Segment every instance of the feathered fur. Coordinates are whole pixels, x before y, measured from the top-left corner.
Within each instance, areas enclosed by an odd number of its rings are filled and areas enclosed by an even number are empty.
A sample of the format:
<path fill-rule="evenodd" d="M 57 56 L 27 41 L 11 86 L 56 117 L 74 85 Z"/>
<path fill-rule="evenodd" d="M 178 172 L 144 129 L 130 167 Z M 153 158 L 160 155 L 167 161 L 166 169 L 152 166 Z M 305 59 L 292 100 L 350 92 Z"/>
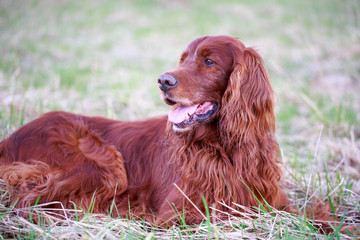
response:
<path fill-rule="evenodd" d="M 200 37 L 189 44 L 182 56 L 178 67 L 166 73 L 172 76 L 171 89 L 163 88 L 162 95 L 165 101 L 174 106 L 173 110 L 182 106 L 209 102 L 217 104 L 213 114 L 205 120 L 201 120 L 186 128 L 177 127 L 164 116 L 143 121 L 125 122 L 98 117 L 90 117 L 64 112 L 50 112 L 20 128 L 0 144 L 0 176 L 12 190 L 12 200 L 19 199 L 15 207 L 25 207 L 36 202 L 39 197 L 39 203 L 59 201 L 71 209 L 74 203 L 86 209 L 90 207 L 91 199 L 95 196 L 93 212 L 108 212 L 113 201 L 117 205 L 113 213 L 125 216 L 130 211 L 139 216 L 153 216 L 156 222 L 176 222 L 176 212 L 185 212 L 185 220 L 189 223 L 197 223 L 203 220 L 203 215 L 198 210 L 205 212 L 202 196 L 208 204 L 226 212 L 231 210 L 224 207 L 220 202 L 235 207 L 234 202 L 248 207 L 259 205 L 258 200 L 279 209 L 283 209 L 289 204 L 286 196 L 279 186 L 281 176 L 279 151 L 275 136 L 274 93 L 271 86 L 268 73 L 260 56 L 251 48 L 247 47 L 236 38 L 225 36 Z"/>

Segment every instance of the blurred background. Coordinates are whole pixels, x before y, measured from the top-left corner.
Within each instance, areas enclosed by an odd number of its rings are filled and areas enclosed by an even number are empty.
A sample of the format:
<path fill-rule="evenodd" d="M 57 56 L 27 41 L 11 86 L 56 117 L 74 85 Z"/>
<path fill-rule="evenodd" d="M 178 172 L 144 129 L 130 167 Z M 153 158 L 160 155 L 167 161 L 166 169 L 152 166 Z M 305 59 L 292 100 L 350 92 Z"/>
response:
<path fill-rule="evenodd" d="M 166 113 L 170 108 L 161 101 L 157 85 L 157 77 L 163 72 L 176 66 L 181 53 L 190 41 L 200 36 L 225 34 L 238 37 L 248 46 L 254 46 L 263 57 L 277 95 L 276 113 L 277 117 L 277 134 L 284 160 L 293 169 L 295 178 L 298 173 L 307 173 L 316 166 L 316 171 L 332 167 L 359 184 L 360 152 L 360 0 L 296 0 L 292 1 L 280 0 L 268 1 L 206 0 L 109 0 L 101 1 L 91 0 L 81 1 L 59 0 L 0 0 L 0 137 L 4 138 L 23 124 L 50 110 L 63 110 L 89 115 L 100 115 L 121 120 L 134 120 Z"/>

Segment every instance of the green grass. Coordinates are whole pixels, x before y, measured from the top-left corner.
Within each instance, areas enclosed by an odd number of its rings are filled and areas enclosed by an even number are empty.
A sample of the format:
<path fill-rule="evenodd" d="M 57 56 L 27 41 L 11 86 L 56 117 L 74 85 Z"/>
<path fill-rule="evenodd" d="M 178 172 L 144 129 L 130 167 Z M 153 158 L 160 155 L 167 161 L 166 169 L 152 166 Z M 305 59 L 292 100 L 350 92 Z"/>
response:
<path fill-rule="evenodd" d="M 168 108 L 161 100 L 157 87 L 157 77 L 165 71 L 175 67 L 182 51 L 190 41 L 199 36 L 224 34 L 238 36 L 247 46 L 255 46 L 264 58 L 277 98 L 276 110 L 277 122 L 277 135 L 284 161 L 284 178 L 282 183 L 291 199 L 302 208 L 309 198 L 329 201 L 331 210 L 346 224 L 360 225 L 360 48 L 360 2 L 356 0 L 285 1 L 213 0 L 188 1 L 138 0 L 110 1 L 1 0 L 0 8 L 0 140 L 25 123 L 48 111 L 61 110 L 90 115 L 99 115 L 124 120 L 135 120 L 167 113 Z M 244 218 L 229 217 L 229 221 L 212 221 L 214 209 L 207 205 L 206 221 L 200 226 L 180 226 L 169 229 L 164 229 L 139 221 L 92 214 L 79 206 L 65 219 L 50 216 L 36 206 L 32 208 L 35 215 L 40 214 L 47 222 L 36 224 L 17 216 L 11 206 L 6 189 L 3 185 L 0 189 L 0 238 L 18 238 L 35 239 L 39 238 L 100 239 L 120 238 L 124 239 L 219 238 L 233 239 L 244 238 L 316 238 L 320 239 L 349 238 L 336 232 L 330 236 L 322 235 L 308 225 L 308 220 L 280 212 L 274 216 L 269 212 L 245 212 Z"/>

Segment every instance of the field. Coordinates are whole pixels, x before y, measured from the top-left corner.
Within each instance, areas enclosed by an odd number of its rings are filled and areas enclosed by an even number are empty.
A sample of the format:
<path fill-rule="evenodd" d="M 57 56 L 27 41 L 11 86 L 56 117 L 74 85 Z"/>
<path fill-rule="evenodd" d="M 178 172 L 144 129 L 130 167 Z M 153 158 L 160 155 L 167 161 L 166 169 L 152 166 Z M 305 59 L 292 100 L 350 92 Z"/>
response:
<path fill-rule="evenodd" d="M 136 120 L 167 113 L 169 108 L 159 97 L 157 78 L 160 74 L 176 66 L 181 53 L 190 41 L 202 35 L 232 35 L 238 37 L 248 46 L 253 46 L 261 53 L 271 77 L 272 84 L 277 95 L 276 111 L 277 121 L 277 135 L 284 163 L 284 178 L 282 183 L 291 200 L 302 208 L 314 199 L 327 201 L 331 211 L 346 225 L 354 226 L 360 234 L 360 2 L 356 0 L 293 0 L 256 1 L 244 0 L 205 1 L 128 0 L 83 1 L 55 0 L 0 0 L 0 140 L 4 139 L 19 127 L 47 111 L 61 110 L 90 115 L 99 115 L 121 120 Z M 0 239 L 18 238 L 23 239 L 194 239 L 202 238 L 225 239 L 275 239 L 279 238 L 292 239 L 352 239 L 357 237 L 350 235 L 343 235 L 336 226 L 333 235 L 323 235 L 307 224 L 308 219 L 279 212 L 275 216 L 266 212 L 250 213 L 241 219 L 232 217 L 222 222 L 209 219 L 199 226 L 178 226 L 167 229 L 128 219 L 118 219 L 83 211 L 84 218 L 78 218 L 77 212 L 66 210 L 67 218 L 56 218 L 41 210 L 41 206 L 29 207 L 28 211 L 39 214 L 48 221 L 39 223 L 17 216 L 17 211 L 11 206 L 6 188 L 0 179 Z"/>

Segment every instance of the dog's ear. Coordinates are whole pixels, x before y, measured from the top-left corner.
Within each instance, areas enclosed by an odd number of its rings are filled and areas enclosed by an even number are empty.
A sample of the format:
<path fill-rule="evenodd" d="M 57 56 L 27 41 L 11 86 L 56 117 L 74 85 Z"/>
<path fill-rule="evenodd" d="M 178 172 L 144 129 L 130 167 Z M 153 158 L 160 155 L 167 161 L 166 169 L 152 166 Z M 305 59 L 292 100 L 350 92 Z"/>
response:
<path fill-rule="evenodd" d="M 274 134 L 275 130 L 274 99 L 274 93 L 270 83 L 269 76 L 262 59 L 258 53 L 252 48 L 246 48 L 242 43 L 232 46 L 234 62 L 233 70 L 229 78 L 228 84 L 222 99 L 221 114 L 219 121 L 220 141 L 225 150 L 230 157 L 233 165 L 236 169 L 242 182 L 249 187 L 258 199 L 266 199 L 271 206 L 278 206 L 283 204 L 284 195 L 280 190 L 278 183 L 281 175 L 281 170 L 277 164 L 280 159 L 279 150 Z M 248 201 L 255 205 L 257 201 L 250 193 Z"/>
<path fill-rule="evenodd" d="M 274 100 L 274 93 L 269 80 L 269 75 L 259 54 L 253 48 L 237 47 L 233 47 L 234 63 L 233 70 L 230 76 L 228 84 L 222 99 L 222 110 L 220 120 L 220 124 L 222 129 L 221 134 L 226 134 L 225 138 L 232 144 L 249 141 L 252 137 L 263 139 L 265 135 L 274 133 L 275 129 Z"/>

